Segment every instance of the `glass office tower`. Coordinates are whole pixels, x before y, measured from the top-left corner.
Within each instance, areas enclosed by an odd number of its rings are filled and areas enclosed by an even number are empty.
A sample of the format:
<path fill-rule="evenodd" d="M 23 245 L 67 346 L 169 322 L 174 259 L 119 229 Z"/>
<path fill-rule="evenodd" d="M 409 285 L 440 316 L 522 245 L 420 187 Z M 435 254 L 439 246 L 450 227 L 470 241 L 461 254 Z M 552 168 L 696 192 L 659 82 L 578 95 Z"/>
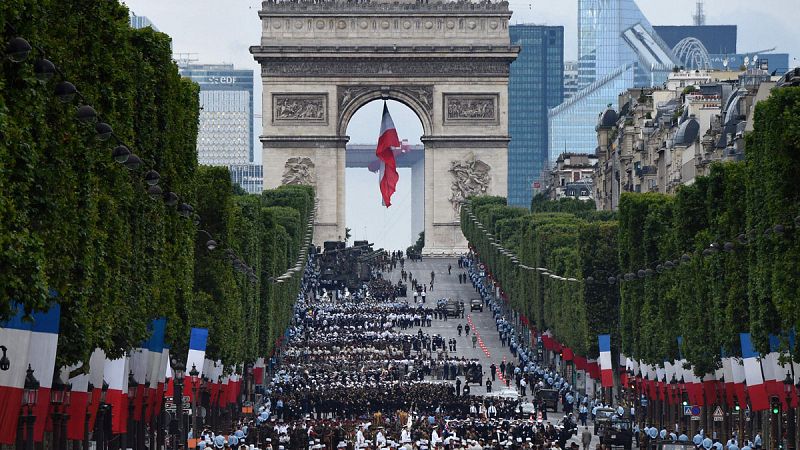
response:
<path fill-rule="evenodd" d="M 260 194 L 263 190 L 263 165 L 259 164 L 237 164 L 228 167 L 231 177 L 232 183 L 240 186 L 247 192 L 253 194 Z"/>
<path fill-rule="evenodd" d="M 564 29 L 560 26 L 543 26 L 522 24 L 509 26 L 511 44 L 520 46 L 521 50 L 516 60 L 511 64 L 509 83 L 509 132 L 511 136 L 508 152 L 508 205 L 530 208 L 532 196 L 532 182 L 538 180 L 548 161 L 548 132 L 547 113 L 549 109 L 563 102 L 563 73 L 564 69 L 563 52 Z"/>
<path fill-rule="evenodd" d="M 246 164 L 254 161 L 253 86 L 253 70 L 236 70 L 232 64 L 195 64 L 178 62 L 181 75 L 198 83 L 200 87 L 200 113 L 197 148 L 199 164 L 219 166 L 228 166 Z"/>
<path fill-rule="evenodd" d="M 658 36 L 633 0 L 579 0 L 579 55 L 578 66 L 579 90 L 569 100 L 549 111 L 549 156 L 554 162 L 562 152 L 594 153 L 597 143 L 595 129 L 598 115 L 603 112 L 608 105 L 616 102 L 618 94 L 630 88 L 662 84 L 673 68 L 679 65 L 671 50 Z"/>

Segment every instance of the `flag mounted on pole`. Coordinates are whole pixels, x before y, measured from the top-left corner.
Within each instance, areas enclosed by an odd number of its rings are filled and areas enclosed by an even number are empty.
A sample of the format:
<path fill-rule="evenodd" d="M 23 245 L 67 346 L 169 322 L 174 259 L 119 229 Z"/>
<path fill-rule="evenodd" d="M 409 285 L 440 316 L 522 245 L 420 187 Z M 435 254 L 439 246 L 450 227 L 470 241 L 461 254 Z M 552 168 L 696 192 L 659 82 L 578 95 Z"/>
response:
<path fill-rule="evenodd" d="M 396 169 L 396 163 L 392 149 L 400 146 L 400 142 L 392 119 L 387 106 L 386 102 L 384 102 L 380 132 L 376 152 L 376 156 L 381 160 L 380 181 L 379 185 L 382 196 L 383 205 L 387 207 L 391 206 L 391 197 L 395 191 L 397 183 L 399 179 L 399 175 Z"/>
<path fill-rule="evenodd" d="M 185 368 L 187 376 L 193 368 L 198 372 L 197 379 L 193 387 L 191 380 L 187 379 L 186 389 L 184 389 L 184 394 L 192 398 L 192 392 L 199 390 L 199 384 L 200 380 L 203 375 L 204 363 L 208 337 L 208 328 L 192 328 L 190 334 L 189 349 Z"/>
<path fill-rule="evenodd" d="M 601 382 L 603 387 L 613 387 L 614 385 L 612 362 L 610 344 L 610 335 L 606 334 L 602 335 L 598 335 L 599 353 L 599 360 L 601 372 Z"/>
<path fill-rule="evenodd" d="M 747 386 L 747 391 L 750 401 L 750 405 L 753 411 L 763 411 L 769 409 L 769 400 L 766 387 L 764 383 L 761 364 L 759 360 L 760 356 L 753 346 L 750 333 L 740 333 L 740 339 L 744 364 L 745 379 Z"/>
<path fill-rule="evenodd" d="M 32 411 L 36 417 L 46 418 L 50 410 L 50 392 L 53 384 L 60 323 L 60 304 L 52 303 L 47 311 L 33 313 L 33 322 L 31 326 L 28 355 L 28 362 L 40 384 L 38 395 L 39 400 Z M 34 427 L 33 442 L 43 442 L 47 419 L 35 421 Z M 50 296 L 55 298 L 55 293 L 51 291 Z"/>
<path fill-rule="evenodd" d="M 28 352 L 31 335 L 31 322 L 23 320 L 25 314 L 23 305 L 17 303 L 12 303 L 11 308 L 12 315 L 6 322 L 0 323 L 0 358 L 6 358 L 8 366 L 3 365 L 0 371 L 0 444 L 12 445 L 16 442 L 17 426 L 23 396 L 25 379 L 27 374 L 28 362 Z"/>

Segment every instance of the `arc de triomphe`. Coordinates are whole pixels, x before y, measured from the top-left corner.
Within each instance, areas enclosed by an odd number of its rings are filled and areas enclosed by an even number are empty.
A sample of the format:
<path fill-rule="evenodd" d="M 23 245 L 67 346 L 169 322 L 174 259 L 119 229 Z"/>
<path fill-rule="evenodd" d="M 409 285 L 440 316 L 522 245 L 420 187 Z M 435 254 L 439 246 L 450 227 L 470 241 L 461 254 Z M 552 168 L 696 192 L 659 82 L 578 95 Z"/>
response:
<path fill-rule="evenodd" d="M 404 103 L 418 115 L 424 129 L 425 161 L 425 253 L 430 254 L 449 254 L 466 250 L 466 242 L 460 230 L 458 209 L 462 198 L 476 194 L 507 195 L 508 87 L 509 66 L 520 50 L 510 45 L 508 25 L 511 14 L 507 2 L 340 0 L 265 1 L 259 14 L 262 21 L 262 44 L 249 49 L 262 69 L 263 95 L 263 156 L 265 189 L 291 183 L 314 184 L 320 202 L 314 234 L 316 244 L 345 236 L 345 153 L 347 124 L 358 108 L 375 99 L 393 99 Z"/>

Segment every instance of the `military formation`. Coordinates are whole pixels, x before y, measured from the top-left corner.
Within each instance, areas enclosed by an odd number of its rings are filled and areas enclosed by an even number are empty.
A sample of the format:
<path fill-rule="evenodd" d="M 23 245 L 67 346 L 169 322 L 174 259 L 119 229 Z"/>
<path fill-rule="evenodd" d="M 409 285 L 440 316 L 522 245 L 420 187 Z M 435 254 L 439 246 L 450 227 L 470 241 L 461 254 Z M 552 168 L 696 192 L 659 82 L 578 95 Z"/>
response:
<path fill-rule="evenodd" d="M 353 289 L 331 290 L 319 283 L 320 273 L 326 269 L 313 261 L 308 266 L 302 292 L 295 306 L 293 326 L 288 330 L 289 338 L 280 353 L 280 363 L 273 372 L 258 416 L 259 446 L 277 450 L 326 449 L 425 450 L 553 448 L 564 448 L 575 433 L 575 420 L 570 416 L 558 423 L 549 421 L 538 412 L 540 405 L 531 399 L 516 394 L 513 375 L 530 372 L 541 386 L 548 382 L 545 371 L 534 366 L 517 348 L 519 344 L 499 311 L 495 311 L 499 333 L 503 333 L 519 363 L 503 362 L 502 367 L 474 358 L 468 358 L 458 352 L 459 339 L 444 337 L 431 331 L 434 324 L 446 318 L 440 302 L 415 302 L 411 296 L 404 298 L 389 294 L 388 271 L 399 266 L 407 274 L 413 270 L 413 263 L 406 264 L 399 251 L 368 267 L 369 279 Z M 566 400 L 569 388 L 564 381 L 550 380 L 554 387 L 561 387 Z M 485 291 L 484 300 L 489 307 L 497 309 Z M 459 268 L 466 268 L 469 261 L 459 260 Z M 505 385 L 505 395 L 497 395 Z M 465 332 L 465 347 L 470 342 Z"/>

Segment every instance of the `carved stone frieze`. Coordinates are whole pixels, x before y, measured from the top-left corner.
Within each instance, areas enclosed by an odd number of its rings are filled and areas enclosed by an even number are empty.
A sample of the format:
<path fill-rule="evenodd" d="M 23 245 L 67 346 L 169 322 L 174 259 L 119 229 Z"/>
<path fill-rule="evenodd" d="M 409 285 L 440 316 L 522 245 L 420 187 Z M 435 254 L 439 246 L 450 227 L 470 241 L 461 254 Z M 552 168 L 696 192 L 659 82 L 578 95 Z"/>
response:
<path fill-rule="evenodd" d="M 490 172 L 491 168 L 488 164 L 476 158 L 475 154 L 471 152 L 465 160 L 457 160 L 451 161 L 449 171 L 452 175 L 453 179 L 451 186 L 451 197 L 449 199 L 457 217 L 460 212 L 461 203 L 470 197 L 488 193 L 491 180 Z"/>
<path fill-rule="evenodd" d="M 327 94 L 273 94 L 273 122 L 327 123 Z"/>
<path fill-rule="evenodd" d="M 416 101 L 423 109 L 428 118 L 432 117 L 433 105 L 433 87 L 429 85 L 380 86 L 374 85 L 370 86 L 360 85 L 354 86 L 338 86 L 338 109 L 340 114 L 357 101 L 359 97 L 368 92 L 380 91 L 393 92 L 399 93 L 409 97 Z"/>
<path fill-rule="evenodd" d="M 338 13 L 357 12 L 362 13 L 366 11 L 371 12 L 445 12 L 462 13 L 495 12 L 505 14 L 510 14 L 508 1 L 487 2 L 440 1 L 430 1 L 422 2 L 416 1 L 354 0 L 268 0 L 262 3 L 262 13 L 268 13 L 291 12 L 295 13 L 312 12 L 334 12 Z"/>
<path fill-rule="evenodd" d="M 509 72 L 509 61 L 503 59 L 497 60 L 482 60 L 455 58 L 451 59 L 417 58 L 405 60 L 399 60 L 395 58 L 355 58 L 349 59 L 305 58 L 301 59 L 285 58 L 265 58 L 262 62 L 262 76 L 269 77 L 283 77 L 338 76 L 360 78 L 367 76 L 444 77 L 508 76 Z"/>
<path fill-rule="evenodd" d="M 498 94 L 469 94 L 465 95 L 451 94 L 444 94 L 444 122 L 497 122 L 499 118 L 498 111 Z"/>
<path fill-rule="evenodd" d="M 307 157 L 292 157 L 287 160 L 284 167 L 284 171 L 282 179 L 282 184 L 287 185 L 315 185 L 315 165 L 311 159 Z"/>

